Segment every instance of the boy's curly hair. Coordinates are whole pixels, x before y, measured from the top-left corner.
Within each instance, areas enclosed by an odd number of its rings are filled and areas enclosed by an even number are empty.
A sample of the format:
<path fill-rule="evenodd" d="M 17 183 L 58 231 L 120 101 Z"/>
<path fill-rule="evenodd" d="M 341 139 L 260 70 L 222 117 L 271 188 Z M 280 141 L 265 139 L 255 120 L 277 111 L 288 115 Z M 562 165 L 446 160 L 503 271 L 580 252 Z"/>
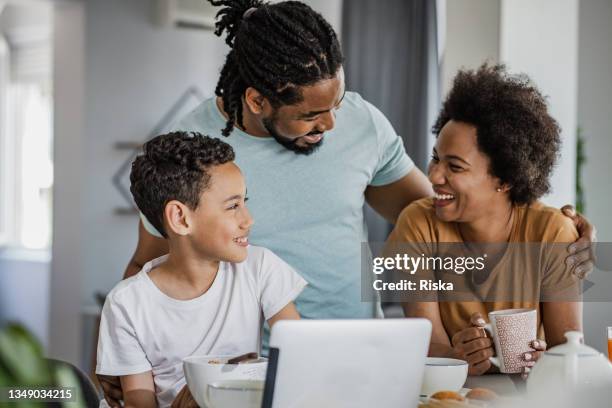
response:
<path fill-rule="evenodd" d="M 201 193 L 209 186 L 211 177 L 208 171 L 211 166 L 218 165 L 233 161 L 235 157 L 232 147 L 226 143 L 218 139 L 205 136 L 199 133 L 174 132 L 158 136 L 145 143 L 143 147 L 143 154 L 137 156 L 132 165 L 130 177 L 131 184 L 130 189 L 137 207 L 147 219 L 163 236 L 167 238 L 167 234 L 164 228 L 163 216 L 165 205 L 172 200 L 178 200 L 194 210 L 198 207 Z"/>
<path fill-rule="evenodd" d="M 490 158 L 490 173 L 510 186 L 510 200 L 516 204 L 529 204 L 550 191 L 549 178 L 554 167 L 561 146 L 560 129 L 556 121 L 549 115 L 544 97 L 525 75 L 509 75 L 504 65 L 489 66 L 486 62 L 477 70 L 462 70 L 456 76 L 451 90 L 432 129 L 437 137 L 446 123 L 451 120 L 467 123 L 476 126 L 478 148 Z"/>

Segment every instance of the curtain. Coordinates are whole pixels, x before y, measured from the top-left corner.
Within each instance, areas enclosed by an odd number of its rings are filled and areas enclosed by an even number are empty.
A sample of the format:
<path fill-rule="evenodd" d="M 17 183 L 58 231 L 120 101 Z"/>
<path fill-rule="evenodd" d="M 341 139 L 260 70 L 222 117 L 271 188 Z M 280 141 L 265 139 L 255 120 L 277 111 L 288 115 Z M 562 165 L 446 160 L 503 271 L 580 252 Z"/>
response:
<path fill-rule="evenodd" d="M 386 0 L 382 1 L 360 0 L 345 0 L 343 4 L 342 43 L 345 59 L 344 65 L 347 89 L 358 92 L 385 114 L 403 140 L 406 151 L 420 169 L 425 171 L 433 140 L 430 130 L 440 105 L 438 50 L 437 40 L 436 0 Z M 390 231 L 391 226 L 369 208 L 365 209 L 371 241 L 384 241 Z"/>

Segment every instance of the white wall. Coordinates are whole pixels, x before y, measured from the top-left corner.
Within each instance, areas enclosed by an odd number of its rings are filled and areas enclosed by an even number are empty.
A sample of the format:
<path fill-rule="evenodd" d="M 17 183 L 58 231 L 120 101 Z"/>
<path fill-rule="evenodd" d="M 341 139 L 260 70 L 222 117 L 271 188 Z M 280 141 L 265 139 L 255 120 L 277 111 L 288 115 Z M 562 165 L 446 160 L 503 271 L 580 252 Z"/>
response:
<path fill-rule="evenodd" d="M 611 187 L 612 163 L 610 157 L 612 149 L 612 49 L 609 44 L 612 39 L 612 3 L 608 0 L 589 0 L 580 2 L 580 37 L 579 60 L 578 124 L 583 130 L 583 135 L 586 139 L 586 161 L 583 177 L 586 193 L 586 213 L 597 226 L 599 239 L 603 242 L 612 242 L 612 217 L 610 211 L 610 203 L 612 199 Z"/>
<path fill-rule="evenodd" d="M 582 178 L 586 194 L 585 199 L 587 216 L 598 228 L 598 237 L 601 242 L 612 242 L 612 218 L 609 205 L 612 201 L 612 162 L 610 158 L 612 151 L 612 50 L 610 43 L 612 36 L 612 3 L 608 0 L 589 0 L 580 2 L 580 15 L 578 95 L 578 125 L 583 128 L 583 135 L 586 140 L 586 162 Z M 587 342 L 595 346 L 604 353 L 606 349 L 605 326 L 612 326 L 612 303 L 587 303 L 584 308 L 585 314 L 585 331 Z"/>
<path fill-rule="evenodd" d="M 444 51 L 442 55 L 442 93 L 443 97 L 448 93 L 454 77 L 459 69 L 466 68 L 474 69 L 478 67 L 487 60 L 496 63 L 499 58 L 499 42 L 500 4 L 499 0 L 447 0 L 445 4 L 444 14 L 446 18 L 446 22 L 440 22 L 446 26 L 442 31 L 446 34 L 444 41 Z"/>
<path fill-rule="evenodd" d="M 83 260 L 84 238 L 82 229 L 83 221 L 83 190 L 85 183 L 83 165 L 88 161 L 84 156 L 83 130 L 84 100 L 83 88 L 84 80 L 84 4 L 80 2 L 58 2 L 54 8 L 53 71 L 54 97 L 54 159 L 53 227 L 49 323 L 49 356 L 76 363 L 79 357 L 80 339 L 81 275 L 85 269 Z"/>
<path fill-rule="evenodd" d="M 316 11 L 320 13 L 332 26 L 336 32 L 339 37 L 340 37 L 342 30 L 342 10 L 343 0 L 301 0 L 302 2 L 307 4 Z"/>
<path fill-rule="evenodd" d="M 559 207 L 565 204 L 573 204 L 575 199 L 575 150 L 577 121 L 578 43 L 578 0 L 501 0 L 500 60 L 508 64 L 510 71 L 527 73 L 543 93 L 549 97 L 549 112 L 558 121 L 562 131 L 561 135 L 563 143 L 560 160 L 551 180 L 553 193 L 542 199 L 548 204 Z"/>
<path fill-rule="evenodd" d="M 48 253 L 44 252 L 4 250 L 0 252 L 0 327 L 4 322 L 15 321 L 26 326 L 36 337 L 44 347 L 48 347 L 48 336 L 49 322 L 47 313 L 49 309 L 50 266 Z"/>

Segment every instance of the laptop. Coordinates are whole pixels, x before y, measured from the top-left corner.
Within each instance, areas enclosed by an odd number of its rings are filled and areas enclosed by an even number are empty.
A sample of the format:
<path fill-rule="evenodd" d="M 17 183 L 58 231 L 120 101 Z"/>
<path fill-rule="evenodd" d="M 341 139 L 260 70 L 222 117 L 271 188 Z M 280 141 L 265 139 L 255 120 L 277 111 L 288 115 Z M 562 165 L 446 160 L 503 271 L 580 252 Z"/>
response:
<path fill-rule="evenodd" d="M 271 331 L 269 357 L 262 408 L 304 408 L 309 407 L 394 408 L 417 407 L 431 333 L 431 323 L 425 319 L 370 319 L 366 320 L 302 320 L 277 322 Z"/>

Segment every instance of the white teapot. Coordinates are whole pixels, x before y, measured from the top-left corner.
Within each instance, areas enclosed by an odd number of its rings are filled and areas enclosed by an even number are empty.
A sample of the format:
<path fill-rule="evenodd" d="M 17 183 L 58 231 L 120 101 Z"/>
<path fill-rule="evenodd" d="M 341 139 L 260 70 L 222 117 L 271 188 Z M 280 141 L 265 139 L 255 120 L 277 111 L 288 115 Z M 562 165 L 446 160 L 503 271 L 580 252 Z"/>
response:
<path fill-rule="evenodd" d="M 567 331 L 565 335 L 567 342 L 547 350 L 540 358 L 530 372 L 527 382 L 527 391 L 530 395 L 557 392 L 561 390 L 571 391 L 594 387 L 612 386 L 612 365 L 604 355 L 596 350 L 583 344 L 583 333 L 576 331 Z"/>

